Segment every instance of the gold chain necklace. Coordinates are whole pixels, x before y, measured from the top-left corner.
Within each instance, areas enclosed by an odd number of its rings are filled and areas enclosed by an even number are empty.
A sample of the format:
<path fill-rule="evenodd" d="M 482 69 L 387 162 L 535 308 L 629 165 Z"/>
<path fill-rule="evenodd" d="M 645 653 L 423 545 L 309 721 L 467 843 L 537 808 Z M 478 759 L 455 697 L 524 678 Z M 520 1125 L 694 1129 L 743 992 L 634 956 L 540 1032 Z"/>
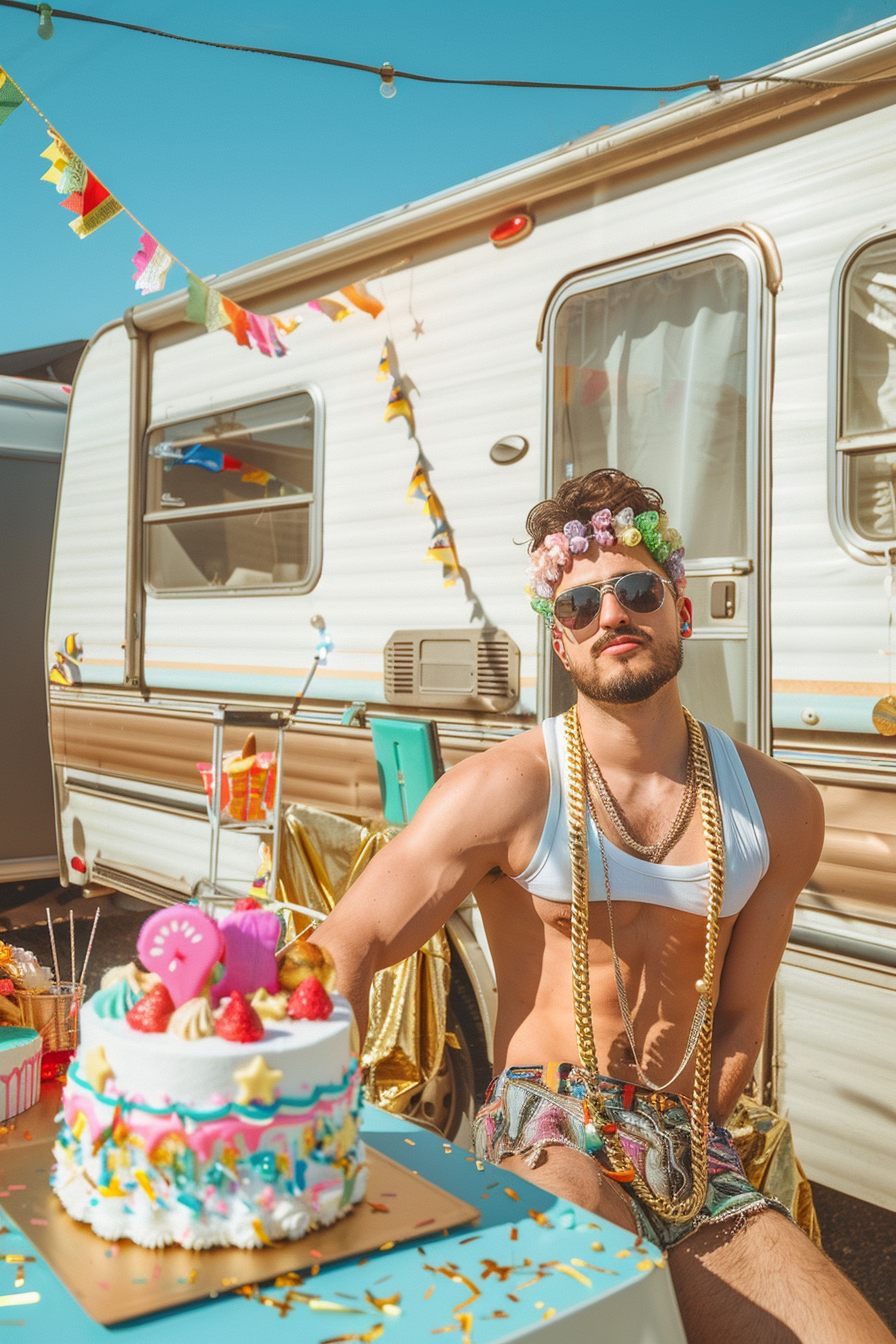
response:
<path fill-rule="evenodd" d="M 650 862 L 659 863 L 673 847 L 683 833 L 690 821 L 696 800 L 696 780 L 693 751 L 689 748 L 684 791 L 679 808 L 671 827 L 664 838 L 654 844 L 642 844 L 632 836 L 625 819 L 597 764 L 582 739 L 581 745 L 589 781 L 599 796 L 602 805 L 612 824 L 629 848 L 646 858 Z"/>
<path fill-rule="evenodd" d="M 567 803 L 572 881 L 572 920 L 571 937 L 575 1028 L 586 1093 L 583 1105 L 587 1134 L 606 1156 L 605 1174 L 629 1186 L 634 1194 L 669 1223 L 689 1222 L 705 1203 L 708 1174 L 709 1107 L 715 963 L 725 880 L 725 856 L 723 831 L 711 766 L 699 724 L 684 710 L 695 765 L 697 799 L 701 812 L 710 871 L 710 880 L 703 976 L 695 984 L 706 1005 L 695 1051 L 695 1072 L 691 1118 L 692 1140 L 692 1181 L 690 1195 L 679 1201 L 657 1194 L 633 1166 L 623 1146 L 615 1124 L 609 1121 L 600 1088 L 591 1003 L 589 953 L 588 949 L 589 879 L 585 770 L 577 712 L 574 706 L 563 716 L 568 773 Z"/>
<path fill-rule="evenodd" d="M 696 1046 L 706 1013 L 706 1000 L 703 994 L 698 994 L 698 1002 L 689 1032 L 685 1053 L 677 1070 L 664 1084 L 653 1084 L 642 1071 L 634 1035 L 634 1026 L 615 942 L 615 935 L 608 867 L 603 835 L 589 792 L 588 805 L 597 833 L 603 869 L 608 919 L 618 1002 L 636 1071 L 643 1085 L 653 1092 L 666 1091 L 685 1069 Z"/>

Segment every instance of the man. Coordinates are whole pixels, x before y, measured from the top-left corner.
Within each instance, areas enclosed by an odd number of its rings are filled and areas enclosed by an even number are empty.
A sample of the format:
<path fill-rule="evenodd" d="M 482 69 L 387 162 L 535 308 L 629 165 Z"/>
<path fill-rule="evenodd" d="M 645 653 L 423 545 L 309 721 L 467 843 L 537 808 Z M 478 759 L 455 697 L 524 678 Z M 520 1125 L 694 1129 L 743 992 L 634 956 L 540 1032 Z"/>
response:
<path fill-rule="evenodd" d="M 748 1186 L 723 1124 L 751 1076 L 763 1037 L 766 1000 L 788 938 L 795 900 L 816 866 L 825 829 L 820 796 L 801 775 L 717 731 L 688 721 L 676 680 L 691 622 L 680 537 L 668 525 L 659 495 L 614 469 L 566 482 L 530 514 L 532 604 L 550 624 L 553 648 L 578 690 L 576 714 L 552 720 L 457 765 L 437 783 L 411 823 L 377 856 L 314 936 L 335 958 L 338 988 L 351 1000 L 363 1032 L 372 975 L 419 949 L 473 889 L 480 907 L 495 965 L 499 1000 L 493 1081 L 475 1127 L 477 1152 L 563 1197 L 649 1237 L 666 1250 L 690 1343 L 883 1344 L 894 1339 L 861 1296 L 777 1205 Z M 578 947 L 577 992 L 571 965 Z"/>

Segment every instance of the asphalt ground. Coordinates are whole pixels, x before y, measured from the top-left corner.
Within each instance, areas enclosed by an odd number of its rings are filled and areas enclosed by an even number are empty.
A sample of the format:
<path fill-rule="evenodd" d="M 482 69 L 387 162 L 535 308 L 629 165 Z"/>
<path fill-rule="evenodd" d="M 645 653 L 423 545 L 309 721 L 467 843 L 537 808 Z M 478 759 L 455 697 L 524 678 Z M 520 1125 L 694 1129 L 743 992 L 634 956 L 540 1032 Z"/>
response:
<path fill-rule="evenodd" d="M 93 899 L 71 894 L 51 879 L 17 884 L 0 884 L 0 938 L 33 951 L 43 965 L 52 965 L 45 909 L 50 907 L 62 978 L 67 978 L 70 970 L 69 909 L 74 913 L 76 924 L 76 958 L 79 975 L 96 906 L 101 912 L 86 978 L 86 995 L 94 993 L 106 968 L 133 960 L 138 930 L 152 908 L 141 902 L 118 894 Z M 826 1253 L 858 1288 L 896 1334 L 896 1213 L 813 1182 L 812 1187 Z"/>

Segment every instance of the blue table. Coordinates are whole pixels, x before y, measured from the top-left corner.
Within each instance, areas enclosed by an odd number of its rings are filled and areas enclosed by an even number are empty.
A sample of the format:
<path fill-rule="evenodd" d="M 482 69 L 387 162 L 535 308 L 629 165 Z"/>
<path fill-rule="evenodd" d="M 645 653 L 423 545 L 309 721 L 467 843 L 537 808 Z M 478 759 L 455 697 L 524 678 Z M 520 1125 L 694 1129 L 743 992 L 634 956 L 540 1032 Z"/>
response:
<path fill-rule="evenodd" d="M 623 1230 L 490 1165 L 477 1163 L 467 1152 L 402 1119 L 368 1106 L 363 1117 L 364 1136 L 373 1147 L 482 1210 L 479 1225 L 398 1245 L 393 1249 L 323 1267 L 315 1277 L 307 1277 L 300 1290 L 342 1307 L 341 1311 L 312 1310 L 305 1302 L 287 1300 L 288 1287 L 264 1287 L 252 1299 L 224 1290 L 219 1298 L 110 1328 L 92 1322 L 40 1258 L 25 1266 L 25 1286 L 15 1290 L 16 1265 L 0 1261 L 0 1338 L 13 1344 L 49 1343 L 57 1331 L 64 1344 L 95 1344 L 112 1339 L 131 1344 L 165 1340 L 165 1344 L 222 1344 L 246 1331 L 308 1344 L 337 1340 L 381 1341 L 385 1344 L 436 1344 L 441 1333 L 464 1344 L 503 1344 L 537 1337 L 540 1344 L 586 1344 L 599 1339 L 636 1344 L 686 1344 L 668 1270 L 659 1251 Z M 29 1240 L 3 1215 L 9 1231 L 0 1238 L 0 1255 L 36 1254 Z M 366 1292 L 382 1304 L 370 1305 Z M 387 1300 L 400 1293 L 397 1305 Z"/>

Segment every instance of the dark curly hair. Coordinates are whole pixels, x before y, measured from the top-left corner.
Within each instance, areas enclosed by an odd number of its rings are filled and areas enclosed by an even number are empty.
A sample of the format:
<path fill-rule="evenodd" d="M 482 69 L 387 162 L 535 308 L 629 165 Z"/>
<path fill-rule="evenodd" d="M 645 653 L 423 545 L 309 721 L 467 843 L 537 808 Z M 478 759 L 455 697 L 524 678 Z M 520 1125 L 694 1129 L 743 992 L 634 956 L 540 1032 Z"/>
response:
<path fill-rule="evenodd" d="M 626 507 L 631 507 L 635 515 L 652 510 L 661 513 L 663 509 L 663 498 L 657 490 L 642 485 L 636 480 L 620 470 L 613 468 L 601 468 L 562 483 L 553 497 L 534 506 L 527 517 L 526 526 L 531 539 L 529 551 L 534 552 L 550 534 L 562 531 L 566 523 L 576 519 L 585 525 L 596 511 L 606 508 L 614 515 Z"/>

